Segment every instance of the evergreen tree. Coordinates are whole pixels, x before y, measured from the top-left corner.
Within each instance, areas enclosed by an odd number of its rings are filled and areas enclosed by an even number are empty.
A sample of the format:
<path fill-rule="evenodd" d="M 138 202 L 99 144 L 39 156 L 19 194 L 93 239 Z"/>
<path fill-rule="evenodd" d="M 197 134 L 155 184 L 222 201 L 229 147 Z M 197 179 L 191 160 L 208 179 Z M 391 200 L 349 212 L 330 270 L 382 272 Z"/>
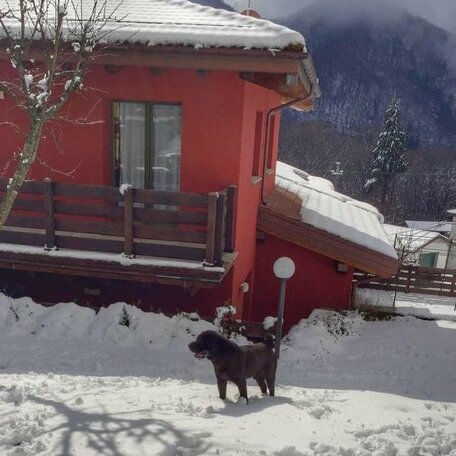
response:
<path fill-rule="evenodd" d="M 405 157 L 406 145 L 406 138 L 404 129 L 402 125 L 400 107 L 400 101 L 395 94 L 391 102 L 387 108 L 385 114 L 385 123 L 384 130 L 380 133 L 375 147 L 372 153 L 372 160 L 368 176 L 364 186 L 369 191 L 379 189 L 380 193 L 380 211 L 386 215 L 392 207 L 392 203 L 394 199 L 394 193 L 395 183 L 397 175 L 406 172 L 407 164 Z"/>

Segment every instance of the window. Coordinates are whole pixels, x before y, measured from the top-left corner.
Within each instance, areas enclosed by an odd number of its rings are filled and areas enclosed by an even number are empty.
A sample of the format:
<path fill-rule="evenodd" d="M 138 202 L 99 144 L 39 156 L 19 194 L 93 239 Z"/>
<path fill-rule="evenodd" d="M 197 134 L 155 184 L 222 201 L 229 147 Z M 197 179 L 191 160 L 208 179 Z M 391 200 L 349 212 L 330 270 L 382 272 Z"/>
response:
<path fill-rule="evenodd" d="M 254 151 L 252 170 L 252 176 L 262 176 L 261 167 L 261 152 L 263 141 L 262 142 L 263 132 L 263 120 L 264 116 L 262 112 L 258 111 L 256 114 L 255 125 Z"/>
<path fill-rule="evenodd" d="M 426 253 L 422 253 L 419 260 L 419 265 L 423 267 L 427 267 L 432 268 L 436 266 L 437 260 L 437 253 L 435 252 L 428 252 Z"/>
<path fill-rule="evenodd" d="M 134 187 L 170 191 L 178 191 L 180 186 L 181 129 L 181 106 L 174 104 L 161 104 L 119 101 L 113 103 L 113 122 L 114 184 L 118 186 L 125 184 L 130 184 Z"/>

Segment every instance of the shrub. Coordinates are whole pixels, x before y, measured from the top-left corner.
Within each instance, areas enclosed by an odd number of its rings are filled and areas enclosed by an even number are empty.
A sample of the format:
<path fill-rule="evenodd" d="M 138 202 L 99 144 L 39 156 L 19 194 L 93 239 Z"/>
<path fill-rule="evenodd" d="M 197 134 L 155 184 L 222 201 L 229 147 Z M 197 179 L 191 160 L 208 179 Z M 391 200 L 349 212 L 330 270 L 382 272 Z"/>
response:
<path fill-rule="evenodd" d="M 233 306 L 229 305 L 229 302 L 225 302 L 225 306 L 217 307 L 216 311 L 217 315 L 214 320 L 214 324 L 217 328 L 219 332 L 223 335 L 228 338 L 232 338 L 238 335 L 242 335 L 243 327 L 240 321 L 233 318 L 237 310 Z"/>
<path fill-rule="evenodd" d="M 121 317 L 119 321 L 119 325 L 128 327 L 129 328 L 131 324 L 131 317 L 127 310 L 125 306 L 123 306 L 122 311 Z"/>
<path fill-rule="evenodd" d="M 19 320 L 19 316 L 17 311 L 17 307 L 14 307 L 12 303 L 9 308 L 10 310 L 13 314 L 16 320 L 17 323 Z"/>

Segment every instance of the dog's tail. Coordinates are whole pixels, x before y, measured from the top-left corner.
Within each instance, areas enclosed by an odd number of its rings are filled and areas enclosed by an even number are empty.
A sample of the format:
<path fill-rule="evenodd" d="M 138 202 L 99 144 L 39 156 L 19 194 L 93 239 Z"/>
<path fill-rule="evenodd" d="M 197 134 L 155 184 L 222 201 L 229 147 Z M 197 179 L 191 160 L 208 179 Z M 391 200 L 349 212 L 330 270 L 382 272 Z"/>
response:
<path fill-rule="evenodd" d="M 266 334 L 264 338 L 264 342 L 267 347 L 271 349 L 274 348 L 275 344 L 275 339 L 273 335 L 271 334 Z"/>

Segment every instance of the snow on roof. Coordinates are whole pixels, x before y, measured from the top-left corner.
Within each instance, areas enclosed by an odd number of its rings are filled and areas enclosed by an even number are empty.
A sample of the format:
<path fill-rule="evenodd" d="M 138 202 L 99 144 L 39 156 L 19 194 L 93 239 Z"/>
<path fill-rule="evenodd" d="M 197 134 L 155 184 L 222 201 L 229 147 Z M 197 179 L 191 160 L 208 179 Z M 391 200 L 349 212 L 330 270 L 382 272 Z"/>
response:
<path fill-rule="evenodd" d="M 302 202 L 300 214 L 303 222 L 352 242 L 393 258 L 398 258 L 383 228 L 383 218 L 376 208 L 368 204 L 353 199 L 335 191 L 331 182 L 325 179 L 315 177 L 282 162 L 277 162 L 276 177 L 276 186 L 281 188 L 298 196 Z"/>
<path fill-rule="evenodd" d="M 401 247 L 410 252 L 414 252 L 437 238 L 445 239 L 437 232 L 422 230 L 412 229 L 408 227 L 386 224 L 384 224 L 384 228 L 390 241 L 397 247 Z"/>
<path fill-rule="evenodd" d="M 305 50 L 305 41 L 301 34 L 286 27 L 264 20 L 210 7 L 198 5 L 185 0 L 107 0 L 106 16 L 112 16 L 103 29 L 104 38 L 101 42 L 112 43 L 138 43 L 150 46 L 161 45 L 178 45 L 198 47 L 212 47 L 278 50 L 297 46 Z M 74 3 L 79 15 L 82 2 L 82 17 L 88 17 L 93 7 L 93 0 L 76 0 Z M 18 7 L 7 0 L 0 0 L 0 10 L 5 10 L 8 4 Z M 67 13 L 68 20 L 76 16 L 71 6 Z M 10 21 L 9 25 L 17 28 L 17 22 Z M 0 28 L 0 39 L 4 33 Z"/>
<path fill-rule="evenodd" d="M 424 231 L 431 231 L 443 233 L 449 233 L 451 230 L 452 223 L 445 221 L 428 221 L 410 220 L 406 220 L 405 222 L 408 228 Z"/>

